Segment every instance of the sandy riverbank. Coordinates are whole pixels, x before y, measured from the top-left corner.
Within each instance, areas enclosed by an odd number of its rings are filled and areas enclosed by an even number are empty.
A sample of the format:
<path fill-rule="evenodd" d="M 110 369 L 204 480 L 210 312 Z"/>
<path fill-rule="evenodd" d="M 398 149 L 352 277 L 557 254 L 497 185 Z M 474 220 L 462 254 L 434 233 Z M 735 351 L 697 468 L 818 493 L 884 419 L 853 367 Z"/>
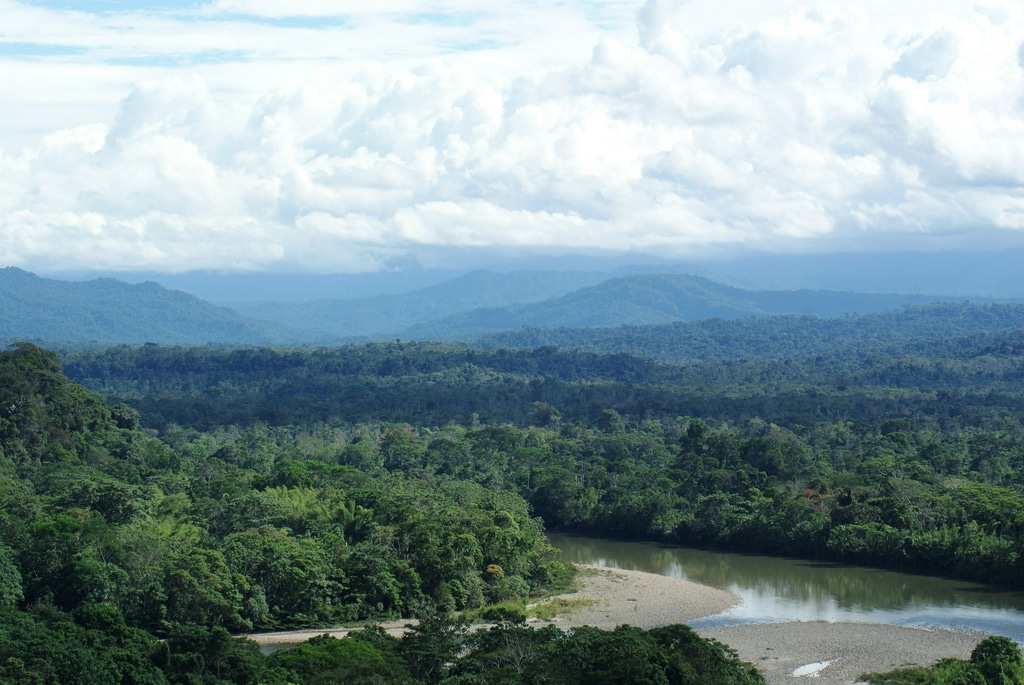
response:
<path fill-rule="evenodd" d="M 753 663 L 765 674 L 770 685 L 807 682 L 817 685 L 851 685 L 861 673 L 885 671 L 909 665 L 928 665 L 944 657 L 966 658 L 984 634 L 910 628 L 873 624 L 810 622 L 789 622 L 738 626 L 697 631 L 703 636 L 716 639 L 736 649 L 743 660 Z M 584 600 L 581 605 L 551 621 L 562 630 L 583 624 L 609 629 L 624 623 L 646 628 L 689 621 L 724 611 L 738 602 L 739 598 L 727 592 L 684 580 L 647 573 L 583 566 L 579 592 L 560 597 L 567 600 Z M 349 629 L 340 628 L 255 634 L 248 636 L 265 647 L 296 644 L 326 632 L 341 638 Z M 391 634 L 399 634 L 410 620 L 382 624 Z M 531 619 L 532 625 L 542 625 L 548 622 Z"/>
<path fill-rule="evenodd" d="M 591 603 L 564 616 L 556 617 L 553 622 L 562 629 L 580 625 L 588 625 L 609 630 L 623 623 L 646 628 L 686 622 L 722 612 L 739 602 L 739 597 L 728 592 L 681 579 L 641 572 L 590 566 L 581 566 L 580 592 L 561 596 L 566 600 L 582 599 Z"/>
<path fill-rule="evenodd" d="M 925 629 L 861 623 L 830 623 L 817 621 L 746 625 L 697 631 L 704 637 L 714 638 L 736 649 L 741 659 L 758 667 L 771 685 L 806 682 L 818 685 L 851 685 L 865 672 L 881 672 L 912 665 L 929 665 L 944 657 L 968 658 L 973 648 L 985 635 L 980 633 Z M 595 604 L 554 621 L 561 629 L 583 624 L 606 628 L 628 623 L 646 628 L 674 623 L 682 623 L 726 610 L 740 600 L 730 593 L 687 581 L 639 572 L 590 568 L 593 575 L 584 575 L 580 593 L 567 596 L 593 599 Z"/>
<path fill-rule="evenodd" d="M 980 633 L 922 629 L 862 623 L 786 622 L 700 630 L 702 636 L 716 639 L 736 649 L 741 659 L 757 666 L 771 685 L 810 683 L 817 685 L 851 685 L 865 672 L 881 672 L 912 665 L 929 665 L 944 657 L 968 658 L 973 648 L 985 635 Z M 739 598 L 729 593 L 687 581 L 639 572 L 584 567 L 585 573 L 580 593 L 566 596 L 588 598 L 596 603 L 554 621 L 561 629 L 584 624 L 605 628 L 627 623 L 647 628 L 674 623 L 682 623 L 723 611 L 737 603 Z"/>
<path fill-rule="evenodd" d="M 566 600 L 583 600 L 585 604 L 578 607 L 566 615 L 558 616 L 551 621 L 529 620 L 530 625 L 545 625 L 552 622 L 562 630 L 583 624 L 608 629 L 626 623 L 646 628 L 688 621 L 721 612 L 737 603 L 739 598 L 727 592 L 683 580 L 648 573 L 583 566 L 579 592 L 558 596 Z M 339 638 L 362 627 L 349 628 L 340 627 L 250 634 L 245 636 L 265 647 L 294 645 L 325 633 Z M 416 621 L 409 619 L 380 623 L 382 627 L 393 635 L 401 634 L 405 626 Z"/>

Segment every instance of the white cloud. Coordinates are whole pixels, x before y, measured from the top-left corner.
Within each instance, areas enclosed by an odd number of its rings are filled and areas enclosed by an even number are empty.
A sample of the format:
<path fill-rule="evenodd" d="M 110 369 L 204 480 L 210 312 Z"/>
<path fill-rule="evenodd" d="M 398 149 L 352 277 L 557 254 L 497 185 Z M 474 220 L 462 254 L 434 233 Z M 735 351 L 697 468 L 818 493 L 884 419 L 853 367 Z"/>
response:
<path fill-rule="evenodd" d="M 61 96 L 29 85 L 44 74 L 67 72 L 55 83 L 103 83 L 100 93 L 124 93 L 99 120 L 75 113 L 71 97 L 42 136 L 31 137 L 40 124 L 15 117 L 12 129 L 31 132 L 25 149 L 0 151 L 0 262 L 43 268 L 273 268 L 364 270 L 419 251 L 445 246 L 647 251 L 661 256 L 729 246 L 824 251 L 892 243 L 926 249 L 958 239 L 975 246 L 992 232 L 1024 237 L 1024 81 L 1021 64 L 1024 14 L 1014 2 L 970 6 L 948 0 L 886 13 L 872 0 L 855 7 L 793 2 L 771 13 L 761 3 L 736 10 L 746 23 L 724 21 L 709 0 L 656 0 L 630 8 L 631 24 L 621 26 L 624 4 L 545 6 L 514 2 L 497 13 L 473 1 L 443 3 L 430 17 L 411 16 L 402 0 L 321 27 L 252 22 L 244 17 L 283 19 L 281 3 L 223 0 L 188 15 L 55 13 L 0 0 L 15 18 L 0 34 L 6 41 L 46 40 L 84 46 L 86 56 L 5 59 L 16 87 L 0 89 L 0 101 L 55 107 Z M 245 55 L 234 61 L 180 65 L 113 65 L 104 55 L 199 55 L 216 45 Z M 288 5 L 288 17 L 335 17 L 335 4 L 312 1 Z M 466 48 L 473 33 L 499 38 L 492 46 Z"/>

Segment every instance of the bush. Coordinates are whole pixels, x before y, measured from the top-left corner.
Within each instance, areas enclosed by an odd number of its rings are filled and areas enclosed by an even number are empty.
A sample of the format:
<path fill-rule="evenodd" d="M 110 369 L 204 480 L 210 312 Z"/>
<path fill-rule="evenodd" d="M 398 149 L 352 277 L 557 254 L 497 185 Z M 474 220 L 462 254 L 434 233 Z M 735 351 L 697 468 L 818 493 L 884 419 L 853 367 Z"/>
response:
<path fill-rule="evenodd" d="M 987 685 L 1024 685 L 1024 657 L 1018 644 L 1009 638 L 1001 636 L 990 636 L 981 641 L 972 652 L 970 661 L 984 677 Z"/>

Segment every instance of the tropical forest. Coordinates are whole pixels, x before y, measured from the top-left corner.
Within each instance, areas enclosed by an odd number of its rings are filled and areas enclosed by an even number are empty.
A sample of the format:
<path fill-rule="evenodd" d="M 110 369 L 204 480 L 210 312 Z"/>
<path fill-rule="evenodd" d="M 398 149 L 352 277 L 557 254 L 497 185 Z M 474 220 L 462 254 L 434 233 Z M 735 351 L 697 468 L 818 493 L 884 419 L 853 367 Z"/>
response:
<path fill-rule="evenodd" d="M 764 683 L 764 675 L 724 643 L 700 637 L 685 625 L 571 629 L 526 625 L 534 601 L 576 588 L 579 573 L 548 540 L 549 531 L 903 571 L 983 584 L 1002 591 L 1024 591 L 1024 336 L 1020 305 L 949 303 L 827 320 L 795 315 L 602 329 L 522 330 L 465 342 L 383 341 L 327 346 L 10 344 L 0 357 L 0 684 L 555 683 Z M 1014 641 L 991 637 L 968 658 L 868 677 L 879 683 L 1023 683 L 1024 665 Z M 247 633 L 360 626 L 341 640 L 325 633 L 289 649 L 264 651 Z M 402 638 L 380 628 L 383 620 L 410 621 Z"/>

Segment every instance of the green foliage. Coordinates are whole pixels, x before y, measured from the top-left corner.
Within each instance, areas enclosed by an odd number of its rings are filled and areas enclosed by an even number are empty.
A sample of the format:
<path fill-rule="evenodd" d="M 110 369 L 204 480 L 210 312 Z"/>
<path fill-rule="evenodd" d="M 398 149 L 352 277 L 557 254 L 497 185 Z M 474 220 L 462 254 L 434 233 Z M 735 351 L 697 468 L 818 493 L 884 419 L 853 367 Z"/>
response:
<path fill-rule="evenodd" d="M 22 576 L 16 564 L 13 551 L 4 545 L 0 544 L 0 607 L 14 607 L 24 598 L 22 587 Z"/>
<path fill-rule="evenodd" d="M 435 683 L 443 679 L 451 663 L 455 661 L 462 650 L 463 639 L 467 630 L 466 624 L 446 613 L 439 613 L 425 617 L 404 636 L 398 644 L 398 652 L 405 661 L 412 675 L 418 682 Z"/>
<path fill-rule="evenodd" d="M 441 682 L 469 682 L 591 684 L 662 683 L 676 685 L 760 685 L 765 680 L 751 665 L 740 662 L 732 650 L 714 641 L 702 640 L 685 626 L 675 625 L 646 631 L 630 626 L 620 626 L 611 632 L 585 626 L 563 633 L 552 627 L 536 630 L 515 626 L 504 625 L 469 636 L 469 652 L 452 665 L 449 679 Z"/>
<path fill-rule="evenodd" d="M 248 640 L 233 638 L 224 628 L 216 627 L 211 629 L 193 624 L 178 624 L 173 628 L 165 641 L 155 650 L 154 661 L 163 671 L 171 682 L 217 685 L 228 683 L 242 685 L 259 682 L 260 677 L 266 668 L 266 662 L 257 644 Z"/>
<path fill-rule="evenodd" d="M 919 337 L 1013 325 L 1020 307 L 944 305 L 866 319 L 850 317 L 797 337 L 785 321 L 740 322 L 721 334 L 821 342 L 814 357 L 785 357 L 785 348 L 755 350 L 743 358 L 679 366 L 661 365 L 621 354 L 603 356 L 554 350 L 480 350 L 428 343 L 363 345 L 321 350 L 229 350 L 146 347 L 69 355 L 68 364 L 77 374 L 141 410 L 144 424 L 163 430 L 164 439 L 197 464 L 207 487 L 190 490 L 216 538 L 262 526 L 288 527 L 294 536 L 320 535 L 331 517 L 309 510 L 294 522 L 285 511 L 306 506 L 274 495 L 280 488 L 311 493 L 324 483 L 354 485 L 338 466 L 354 466 L 370 474 L 474 481 L 486 489 L 522 495 L 548 527 L 597 534 L 821 558 L 947 575 L 1015 587 L 1023 581 L 1024 507 L 1024 357 L 1020 331 L 932 341 Z M 343 525 L 352 571 L 379 579 L 378 589 L 349 591 L 345 603 L 357 606 L 355 615 L 418 613 L 432 604 L 455 610 L 523 592 L 522 582 L 489 583 L 482 570 L 494 563 L 532 587 L 550 580 L 550 562 L 513 569 L 500 547 L 524 542 L 511 527 L 465 521 L 481 528 L 476 546 L 440 534 L 441 545 L 430 543 L 430 522 L 413 517 L 410 532 L 395 539 L 390 522 L 375 530 L 372 503 L 345 496 L 363 512 L 347 514 Z M 395 542 L 422 540 L 437 564 L 411 567 L 393 547 Z M 460 572 L 444 551 L 457 549 L 466 561 Z M 835 347 L 836 335 L 871 342 Z M 249 589 L 246 602 L 260 602 Z"/>
<path fill-rule="evenodd" d="M 856 359 L 774 360 L 671 368 L 620 355 L 608 357 L 554 351 L 479 351 L 439 345 L 375 345 L 313 351 L 120 348 L 68 360 L 133 406 L 112 406 L 63 377 L 56 355 L 26 344 L 0 354 L 0 601 L 12 617 L 14 643 L 66 643 L 67 663 L 96 662 L 95 683 L 131 665 L 146 679 L 146 663 L 179 682 L 288 681 L 293 666 L 268 665 L 225 632 L 401 616 L 429 618 L 407 643 L 367 642 L 385 661 L 399 659 L 409 677 L 424 681 L 522 680 L 539 667 L 555 682 L 574 678 L 562 667 L 599 649 L 644 661 L 637 671 L 654 682 L 696 682 L 694 659 L 744 682 L 725 653 L 698 651 L 678 665 L 649 634 L 515 632 L 513 621 L 479 654 L 469 638 L 434 616 L 526 596 L 571 581 L 572 573 L 545 540 L 541 523 L 586 532 L 789 554 L 932 572 L 1019 587 L 1024 574 L 1024 399 L 1024 347 L 1011 335 Z M 1016 678 L 1021 666 L 994 649 L 965 666 L 946 662 L 943 678 Z M 31 645 L 0 660 L 11 679 L 57 678 L 34 659 Z M 318 658 L 335 658 L 342 671 L 365 648 L 329 645 Z M 127 653 L 95 661 L 89 649 L 131 637 Z M 163 652 L 142 647 L 162 637 Z M 138 426 L 160 428 L 160 442 Z M 689 638 L 670 638 L 678 652 Z"/>
<path fill-rule="evenodd" d="M 861 679 L 875 685 L 1024 685 L 1024 659 L 1019 645 L 1012 640 L 1002 636 L 988 636 L 973 649 L 969 662 L 953 658 L 944 659 L 927 668 L 900 669 L 887 673 L 862 675 Z"/>
<path fill-rule="evenodd" d="M 985 678 L 972 663 L 953 658 L 942 660 L 930 667 L 918 667 L 906 669 L 899 669 L 891 672 L 880 674 L 864 674 L 859 679 L 874 685 L 989 685 Z"/>
<path fill-rule="evenodd" d="M 970 662 L 982 674 L 989 685 L 1024 685 L 1024 656 L 1019 645 L 1011 639 L 1001 636 L 989 636 L 981 641 L 972 652 Z"/>
<path fill-rule="evenodd" d="M 485 588 L 498 597 L 523 596 L 547 580 L 555 552 L 545 543 L 540 524 L 529 517 L 526 503 L 516 495 L 496 493 L 479 486 L 380 474 L 376 479 L 352 468 L 319 460 L 337 453 L 332 444 L 348 435 L 331 429 L 294 434 L 254 427 L 231 435 L 187 435 L 174 443 L 181 457 L 138 463 L 125 474 L 126 458 L 113 455 L 107 445 L 146 444 L 152 440 L 140 434 L 133 411 L 122 406 L 111 409 L 61 376 L 55 356 L 27 345 L 0 357 L 10 376 L 7 393 L 26 385 L 34 420 L 10 427 L 3 444 L 5 454 L 52 450 L 52 422 L 74 422 L 77 432 L 69 433 L 86 459 L 49 463 L 41 457 L 24 460 L 22 472 L 36 494 L 19 496 L 17 489 L 5 491 L 15 505 L 0 545 L 0 580 L 5 603 L 49 601 L 68 611 L 97 600 L 114 603 L 133 623 L 161 633 L 179 622 L 243 629 L 309 624 L 378 616 L 418 615 L 439 606 L 451 610 L 481 605 Z M 420 466 L 425 455 L 425 440 L 407 426 L 393 424 L 363 438 L 369 452 L 380 453 L 395 471 Z M 488 585 L 484 580 L 487 563 L 499 564 L 510 571 L 500 584 Z"/>
<path fill-rule="evenodd" d="M 271 656 L 270 663 L 293 676 L 297 681 L 311 685 L 325 685 L 335 683 L 346 683 L 376 685 L 413 682 L 404 661 L 392 650 L 381 651 L 371 641 L 358 639 L 337 639 L 325 634 L 292 648 L 278 651 Z"/>
<path fill-rule="evenodd" d="M 30 613 L 9 609 L 0 609 L 0 681 L 21 684 L 39 684 L 55 682 L 71 685 L 118 685 L 129 682 L 145 685 L 163 685 L 168 681 L 149 657 L 157 644 L 155 639 L 143 631 L 126 626 L 118 611 L 110 606 L 93 606 L 84 609 L 77 623 L 70 615 L 52 610 L 40 610 Z"/>
<path fill-rule="evenodd" d="M 516 625 L 525 624 L 527 617 L 524 606 L 513 606 L 505 603 L 485 607 L 479 614 L 479 619 L 482 621 L 499 624 L 505 624 Z"/>
<path fill-rule="evenodd" d="M 140 431 L 138 415 L 122 404 L 112 408 L 63 377 L 56 356 L 28 345 L 0 354 L 4 416 L 0 532 L 0 668 L 4 682 L 204 684 L 359 682 L 385 683 L 469 681 L 506 671 L 506 663 L 528 664 L 510 648 L 508 661 L 480 651 L 447 611 L 479 606 L 486 600 L 523 602 L 528 594 L 551 584 L 571 585 L 572 567 L 557 561 L 525 499 L 500 487 L 503 482 L 548 483 L 555 507 L 559 495 L 580 522 L 597 506 L 595 490 L 584 484 L 584 505 L 571 501 L 574 490 L 562 491 L 576 472 L 541 463 L 588 438 L 585 427 L 569 427 L 564 434 L 496 425 L 447 430 L 440 435 L 396 423 L 340 431 L 322 426 L 284 430 L 261 426 L 167 435 L 174 453 Z M 581 682 L 565 665 L 589 658 L 599 665 L 583 674 L 591 681 L 636 658 L 629 677 L 663 679 L 666 666 L 691 673 L 641 631 L 583 631 L 555 639 L 554 632 L 523 633 L 521 611 L 505 611 L 493 640 L 533 645 L 532 678 Z M 323 638 L 267 658 L 253 642 L 231 637 L 229 630 L 312 624 L 369 617 L 421 615 L 422 621 L 400 642 L 371 629 L 345 641 Z M 371 475 L 342 464 L 350 444 L 358 444 L 376 473 Z M 428 459 L 438 471 L 461 472 L 479 482 L 453 480 L 430 473 Z M 624 427 L 601 434 L 622 441 Z M 534 469 L 548 468 L 548 478 L 533 476 Z M 662 453 L 653 459 L 663 465 L 672 461 Z M 637 445 L 658 446 L 644 437 Z"/>

